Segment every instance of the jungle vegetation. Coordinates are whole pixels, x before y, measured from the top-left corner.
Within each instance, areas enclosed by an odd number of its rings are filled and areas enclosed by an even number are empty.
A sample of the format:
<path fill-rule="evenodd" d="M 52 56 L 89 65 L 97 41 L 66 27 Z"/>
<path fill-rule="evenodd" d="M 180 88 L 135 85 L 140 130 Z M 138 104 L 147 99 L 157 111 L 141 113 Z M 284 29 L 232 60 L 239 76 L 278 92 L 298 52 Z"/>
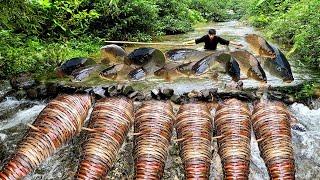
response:
<path fill-rule="evenodd" d="M 5 77 L 26 71 L 35 72 L 43 72 L 50 71 L 67 59 L 78 56 L 96 56 L 105 39 L 110 39 L 138 41 L 148 41 L 165 34 L 174 34 L 183 33 L 192 30 L 192 25 L 200 22 L 213 21 L 227 21 L 233 19 L 239 19 L 263 30 L 266 36 L 286 45 L 289 49 L 288 55 L 297 57 L 301 62 L 309 66 L 320 68 L 320 17 L 319 13 L 320 5 L 320 0 L 224 0 L 218 1 L 196 0 L 133 0 L 129 1 L 121 0 L 0 0 L 0 77 Z"/>

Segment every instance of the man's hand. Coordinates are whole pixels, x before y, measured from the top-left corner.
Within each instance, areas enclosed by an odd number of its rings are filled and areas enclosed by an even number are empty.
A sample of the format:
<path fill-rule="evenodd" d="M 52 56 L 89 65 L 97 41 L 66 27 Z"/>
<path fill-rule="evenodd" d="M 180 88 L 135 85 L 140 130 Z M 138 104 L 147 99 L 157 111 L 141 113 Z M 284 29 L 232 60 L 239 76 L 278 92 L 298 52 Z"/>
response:
<path fill-rule="evenodd" d="M 238 49 L 243 48 L 243 45 L 239 43 L 232 41 L 230 41 L 230 42 L 231 45 L 236 46 L 234 47 Z"/>
<path fill-rule="evenodd" d="M 189 40 L 191 41 L 183 42 L 183 44 L 188 45 L 194 45 L 195 43 L 195 41 L 193 40 Z"/>

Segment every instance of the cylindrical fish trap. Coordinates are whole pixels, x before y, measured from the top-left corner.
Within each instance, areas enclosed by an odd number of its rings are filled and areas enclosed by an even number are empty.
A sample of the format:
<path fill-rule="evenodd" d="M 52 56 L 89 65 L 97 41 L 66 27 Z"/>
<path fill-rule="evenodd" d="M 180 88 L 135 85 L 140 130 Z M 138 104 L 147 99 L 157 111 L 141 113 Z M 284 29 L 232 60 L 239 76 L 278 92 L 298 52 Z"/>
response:
<path fill-rule="evenodd" d="M 268 170 L 269 175 L 271 179 L 295 179 L 295 169 L 294 156 L 293 152 L 291 135 L 290 120 L 290 115 L 287 110 L 284 104 L 279 102 L 262 101 L 254 105 L 254 110 L 252 114 L 252 123 L 256 138 L 258 142 L 261 155 L 265 162 Z"/>
<path fill-rule="evenodd" d="M 90 119 L 88 131 L 86 135 L 86 139 L 83 145 L 82 150 L 82 159 L 79 165 L 78 170 L 75 176 L 75 179 L 100 179 L 104 177 L 108 173 L 112 166 L 129 130 L 133 122 L 134 115 L 133 112 L 133 105 L 132 101 L 126 98 L 103 98 L 96 103 Z"/>
<path fill-rule="evenodd" d="M 248 179 L 249 174 L 250 156 L 250 149 L 251 127 L 250 116 L 251 114 L 248 105 L 236 99 L 229 99 L 220 104 L 217 108 L 215 116 L 214 124 L 216 131 L 218 146 L 218 152 L 221 158 L 222 164 L 223 165 L 224 179 Z"/>
<path fill-rule="evenodd" d="M 5 180 L 20 179 L 28 174 L 36 168 L 43 161 L 55 152 L 59 148 L 80 132 L 84 121 L 91 106 L 91 97 L 88 95 L 61 95 L 50 102 L 42 111 L 32 125 L 23 139 L 19 144 L 15 152 L 0 173 L 0 179 Z"/>
<path fill-rule="evenodd" d="M 213 128 L 211 115 L 208 108 L 205 104 L 195 103 L 190 104 L 185 104 L 180 107 L 176 120 L 176 129 L 179 143 L 180 147 L 180 155 L 184 164 L 185 176 L 186 179 L 209 179 L 212 154 L 211 141 Z"/>
<path fill-rule="evenodd" d="M 142 106 L 136 113 L 135 117 L 134 128 L 135 135 L 134 138 L 134 147 L 135 175 L 134 179 L 149 179 L 156 180 L 161 179 L 164 171 L 165 162 L 168 154 L 168 150 L 173 129 L 174 121 L 174 115 L 172 106 L 169 102 L 153 101 L 146 101 Z"/>

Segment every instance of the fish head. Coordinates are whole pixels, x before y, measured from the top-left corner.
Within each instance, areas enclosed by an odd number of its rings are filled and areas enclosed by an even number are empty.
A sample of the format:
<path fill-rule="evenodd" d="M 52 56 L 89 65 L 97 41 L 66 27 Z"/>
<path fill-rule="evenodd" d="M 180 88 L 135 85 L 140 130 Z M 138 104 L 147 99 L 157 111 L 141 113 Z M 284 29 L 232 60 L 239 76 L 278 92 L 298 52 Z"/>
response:
<path fill-rule="evenodd" d="M 147 73 L 145 71 L 142 67 L 135 69 L 130 72 L 129 71 L 128 77 L 133 80 L 140 80 L 145 77 Z"/>
<path fill-rule="evenodd" d="M 207 59 L 202 59 L 204 60 L 201 60 L 194 64 L 191 69 L 191 72 L 196 75 L 200 75 L 205 73 L 209 68 L 209 65 L 207 61 L 205 60 Z"/>
<path fill-rule="evenodd" d="M 267 82 L 267 78 L 265 73 L 261 66 L 259 65 L 257 66 L 252 66 L 252 67 L 248 69 L 247 76 L 254 79 L 255 80 L 262 82 Z"/>
<path fill-rule="evenodd" d="M 269 58 L 275 58 L 275 54 L 276 55 L 271 45 L 262 37 L 256 34 L 247 34 L 245 37 L 246 42 L 248 43 L 251 50 L 255 53 L 262 57 Z"/>
<path fill-rule="evenodd" d="M 240 67 L 236 60 L 235 61 L 232 57 L 230 61 L 230 63 L 229 61 L 226 65 L 226 72 L 229 73 L 227 74 L 231 76 L 232 80 L 236 81 L 236 82 L 240 80 Z"/>
<path fill-rule="evenodd" d="M 119 71 L 120 71 L 121 67 L 121 65 L 114 65 L 112 66 L 111 66 L 107 68 L 102 71 L 101 71 L 99 75 L 104 78 L 111 79 L 116 79 Z"/>
<path fill-rule="evenodd" d="M 289 83 L 293 81 L 294 79 L 292 74 L 291 71 L 290 72 L 287 68 L 279 66 L 278 66 L 277 65 L 276 70 L 278 74 L 278 76 L 282 77 L 282 80 L 287 83 Z"/>
<path fill-rule="evenodd" d="M 190 62 L 188 63 L 182 64 L 177 67 L 176 70 L 181 73 L 183 74 L 190 75 L 192 72 L 192 62 Z"/>
<path fill-rule="evenodd" d="M 161 76 L 162 77 L 167 75 L 168 73 L 167 69 L 163 68 L 160 69 L 154 72 L 154 75 L 157 76 Z"/>

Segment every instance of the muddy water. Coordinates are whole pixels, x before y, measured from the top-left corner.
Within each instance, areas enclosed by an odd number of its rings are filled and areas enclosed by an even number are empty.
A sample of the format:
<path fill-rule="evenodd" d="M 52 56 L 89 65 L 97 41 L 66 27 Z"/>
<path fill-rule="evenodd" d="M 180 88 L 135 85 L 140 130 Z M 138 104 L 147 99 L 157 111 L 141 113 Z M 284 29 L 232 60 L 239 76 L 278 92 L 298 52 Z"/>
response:
<path fill-rule="evenodd" d="M 307 132 L 302 132 L 295 130 L 292 131 L 295 154 L 297 175 L 297 179 L 320 179 L 320 144 L 320 109 L 311 109 L 301 104 L 296 103 L 288 107 L 293 114 L 298 118 L 300 123 L 307 128 Z M 26 123 L 32 123 L 47 103 L 38 101 L 18 100 L 7 96 L 4 101 L 0 103 L 0 168 L 14 150 L 18 142 L 22 139 L 24 134 L 28 128 Z M 82 133 L 67 145 L 61 148 L 58 152 L 48 159 L 38 168 L 25 179 L 72 179 L 77 167 L 80 155 L 80 144 L 84 137 Z M 206 24 L 197 26 L 195 32 L 191 32 L 187 34 L 164 37 L 163 41 L 168 42 L 177 42 L 188 41 L 206 33 L 208 29 L 212 27 L 217 29 L 219 35 L 227 39 L 238 41 L 246 45 L 242 37 L 247 33 L 257 32 L 252 28 L 237 22 L 228 22 L 226 23 Z M 174 88 L 178 94 L 195 89 L 200 90 L 206 88 L 219 87 L 223 87 L 226 82 L 230 81 L 229 76 L 221 76 L 218 81 L 203 79 L 182 78 L 170 83 L 151 77 L 142 82 L 128 82 L 141 89 L 151 89 L 155 87 L 167 87 Z M 132 136 L 128 136 L 125 143 L 122 148 L 113 169 L 107 176 L 111 179 L 132 179 L 133 171 L 132 142 Z M 179 149 L 177 144 L 173 142 L 170 148 L 163 179 L 183 179 L 183 168 L 181 160 L 179 156 Z M 268 179 L 266 168 L 262 159 L 260 158 L 257 143 L 253 136 L 251 146 L 251 170 L 250 179 Z M 221 163 L 218 155 L 216 142 L 213 142 L 213 155 L 210 179 L 222 179 L 222 174 Z M 299 83 L 307 79 L 313 79 L 317 80 L 316 73 L 307 71 L 302 72 L 297 61 L 291 60 L 294 76 L 296 80 L 291 85 L 295 83 Z M 273 86 L 283 86 L 282 81 L 268 74 L 269 83 Z M 7 82 L 0 84 L 0 95 L 2 95 L 10 89 Z M 244 80 L 244 87 L 253 87 L 259 84 L 250 80 Z M 156 46 L 164 52 L 169 47 Z M 198 45 L 193 48 L 202 48 L 202 45 Z M 226 48 L 219 45 L 220 49 Z M 115 83 L 109 82 L 101 81 L 104 83 Z M 131 47 L 129 51 L 135 49 Z M 98 79 L 96 83 L 101 83 Z"/>

